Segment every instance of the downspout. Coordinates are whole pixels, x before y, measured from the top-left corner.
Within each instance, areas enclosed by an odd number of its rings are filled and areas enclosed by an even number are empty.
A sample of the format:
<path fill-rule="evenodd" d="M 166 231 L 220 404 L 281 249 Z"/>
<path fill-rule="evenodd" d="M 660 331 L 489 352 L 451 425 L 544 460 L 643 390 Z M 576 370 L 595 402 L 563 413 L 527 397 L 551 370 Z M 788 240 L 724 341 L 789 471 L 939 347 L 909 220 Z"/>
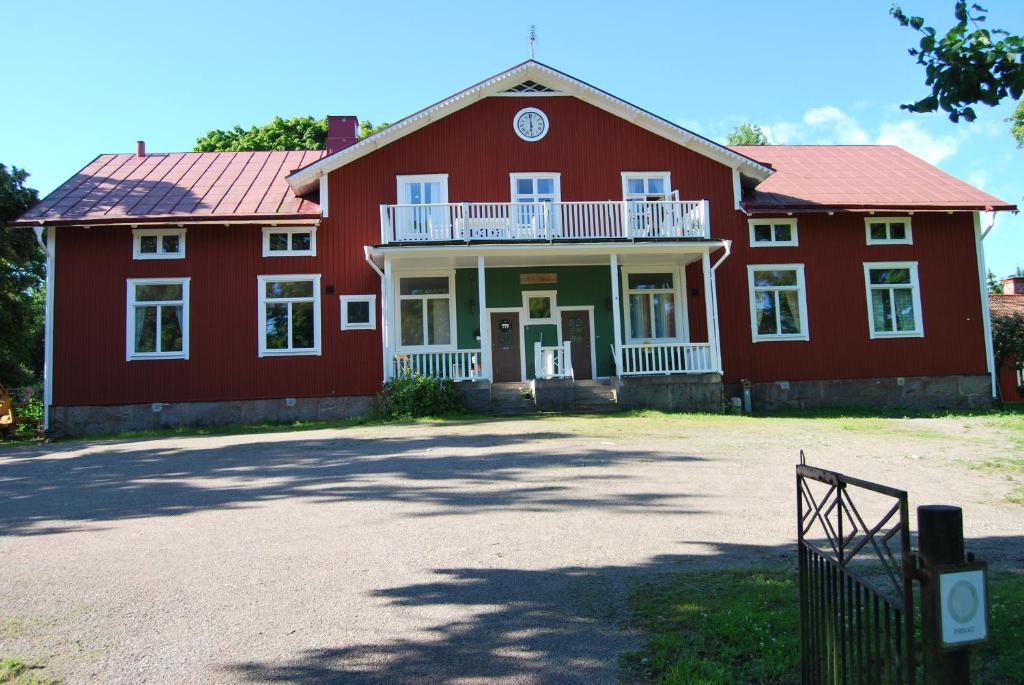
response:
<path fill-rule="evenodd" d="M 388 344 L 387 344 L 389 332 L 388 325 L 389 314 L 388 307 L 389 294 L 387 286 L 387 281 L 385 273 L 376 265 L 371 256 L 369 246 L 364 246 L 364 255 L 367 262 L 375 273 L 377 273 L 381 280 L 381 313 L 380 322 L 382 349 L 382 382 L 386 383 L 388 379 L 388 370 L 390 366 L 390 361 L 388 358 Z"/>
<path fill-rule="evenodd" d="M 976 211 L 974 217 L 975 238 L 979 277 L 979 283 L 982 303 L 982 320 L 983 326 L 987 368 L 991 379 L 991 392 L 993 400 L 998 397 L 998 378 L 994 355 L 987 283 L 987 269 L 985 263 L 983 240 L 993 228 L 996 220 L 996 213 L 992 212 L 991 220 L 988 227 L 983 230 L 981 228 L 981 213 Z"/>
<path fill-rule="evenodd" d="M 44 432 L 48 433 L 50 429 L 50 409 L 52 404 L 53 384 L 53 339 L 55 263 L 55 227 L 49 227 L 46 231 L 45 243 L 43 236 L 45 226 L 41 224 L 33 227 L 37 242 L 46 255 L 44 345 L 43 394 L 44 416 Z"/>
<path fill-rule="evenodd" d="M 719 373 L 724 375 L 724 366 L 722 362 L 722 356 L 721 352 L 722 348 L 720 334 L 716 271 L 721 265 L 731 254 L 732 240 L 725 240 L 721 243 L 725 251 L 723 255 L 719 258 L 711 268 L 711 280 L 713 311 L 713 322 L 715 339 L 718 347 L 718 359 Z"/>

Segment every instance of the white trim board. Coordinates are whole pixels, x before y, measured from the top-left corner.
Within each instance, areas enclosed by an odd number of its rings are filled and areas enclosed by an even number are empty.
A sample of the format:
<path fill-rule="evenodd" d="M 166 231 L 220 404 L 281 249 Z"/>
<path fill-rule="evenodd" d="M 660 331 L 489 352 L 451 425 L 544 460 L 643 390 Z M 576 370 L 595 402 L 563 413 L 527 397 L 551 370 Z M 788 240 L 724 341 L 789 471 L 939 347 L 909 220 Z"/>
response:
<path fill-rule="evenodd" d="M 326 174 L 482 99 L 499 93 L 526 80 L 542 82 L 561 91 L 564 95 L 570 95 L 733 169 L 759 182 L 764 180 L 775 171 L 756 161 L 569 75 L 534 60 L 528 60 L 455 94 L 405 118 L 349 147 L 339 151 L 289 175 L 287 181 L 297 195 L 308 193 L 317 187 L 321 175 Z"/>

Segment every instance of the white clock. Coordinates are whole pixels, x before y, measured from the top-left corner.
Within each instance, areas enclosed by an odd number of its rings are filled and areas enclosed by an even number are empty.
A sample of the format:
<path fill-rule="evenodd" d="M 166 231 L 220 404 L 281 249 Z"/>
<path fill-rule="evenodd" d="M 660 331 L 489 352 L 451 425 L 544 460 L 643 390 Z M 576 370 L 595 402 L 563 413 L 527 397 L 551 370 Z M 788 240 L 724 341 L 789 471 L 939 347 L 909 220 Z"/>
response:
<path fill-rule="evenodd" d="M 540 110 L 533 107 L 526 107 L 515 114 L 513 121 L 513 128 L 517 135 L 522 139 L 528 141 L 534 141 L 539 140 L 547 134 L 549 128 L 548 117 Z"/>

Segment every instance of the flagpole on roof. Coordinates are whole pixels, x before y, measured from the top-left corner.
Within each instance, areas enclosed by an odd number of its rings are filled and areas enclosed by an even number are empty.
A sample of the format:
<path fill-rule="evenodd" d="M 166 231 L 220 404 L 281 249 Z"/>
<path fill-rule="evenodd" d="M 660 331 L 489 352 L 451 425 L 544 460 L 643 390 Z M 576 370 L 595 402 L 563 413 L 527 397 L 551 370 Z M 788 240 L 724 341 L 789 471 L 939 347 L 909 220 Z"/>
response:
<path fill-rule="evenodd" d="M 529 56 L 530 60 L 534 60 L 534 45 L 536 38 L 536 28 L 535 24 L 530 26 L 529 43 Z"/>

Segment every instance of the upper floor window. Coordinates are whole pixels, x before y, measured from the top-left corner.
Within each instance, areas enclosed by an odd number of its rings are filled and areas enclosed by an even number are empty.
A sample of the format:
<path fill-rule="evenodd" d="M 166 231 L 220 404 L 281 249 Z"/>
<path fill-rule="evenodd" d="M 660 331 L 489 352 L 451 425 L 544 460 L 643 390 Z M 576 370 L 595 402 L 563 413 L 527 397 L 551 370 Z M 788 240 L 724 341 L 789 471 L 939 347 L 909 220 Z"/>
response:
<path fill-rule="evenodd" d="M 670 172 L 622 172 L 623 196 L 626 201 L 662 201 L 670 199 L 671 189 Z"/>
<path fill-rule="evenodd" d="M 137 260 L 150 259 L 181 259 L 185 257 L 185 240 L 186 228 L 153 228 L 151 229 L 133 229 L 133 258 Z"/>
<path fill-rule="evenodd" d="M 750 246 L 755 247 L 780 246 L 798 246 L 797 227 L 797 219 L 749 219 L 748 223 L 750 235 Z"/>
<path fill-rule="evenodd" d="M 802 264 L 785 264 L 781 265 L 748 265 L 748 280 L 751 302 L 752 337 L 753 341 L 788 340 L 808 340 L 806 293 L 804 283 L 804 268 Z"/>
<path fill-rule="evenodd" d="M 314 275 L 258 276 L 259 310 L 259 356 L 288 355 L 319 355 L 321 335 L 320 312 L 320 274 Z"/>
<path fill-rule="evenodd" d="M 911 223 L 909 217 L 895 218 L 866 217 L 865 222 L 867 245 L 902 244 L 912 244 Z"/>
<path fill-rule="evenodd" d="M 626 316 L 628 323 L 628 332 L 630 341 L 649 339 L 677 339 L 677 301 L 675 275 L 672 271 L 658 272 L 631 272 L 625 271 L 624 275 L 626 295 Z"/>
<path fill-rule="evenodd" d="M 189 278 L 166 278 L 162 279 L 127 279 L 127 359 L 173 358 L 188 359 Z"/>
<path fill-rule="evenodd" d="M 889 263 L 869 262 L 864 264 L 869 314 L 869 330 L 871 338 L 888 337 L 923 337 L 923 330 L 917 262 L 899 262 Z"/>
<path fill-rule="evenodd" d="M 551 202 L 558 202 L 560 198 L 560 174 L 556 173 L 510 173 L 511 183 L 511 197 L 513 202 L 518 203 Z"/>
<path fill-rule="evenodd" d="M 452 276 L 448 275 L 405 277 L 399 278 L 399 298 L 401 346 L 408 347 L 448 346 L 453 342 L 452 325 L 454 321 L 452 293 Z"/>
<path fill-rule="evenodd" d="M 316 256 L 316 231 L 315 227 L 303 226 L 305 227 L 263 227 L 263 257 L 286 256 Z"/>

